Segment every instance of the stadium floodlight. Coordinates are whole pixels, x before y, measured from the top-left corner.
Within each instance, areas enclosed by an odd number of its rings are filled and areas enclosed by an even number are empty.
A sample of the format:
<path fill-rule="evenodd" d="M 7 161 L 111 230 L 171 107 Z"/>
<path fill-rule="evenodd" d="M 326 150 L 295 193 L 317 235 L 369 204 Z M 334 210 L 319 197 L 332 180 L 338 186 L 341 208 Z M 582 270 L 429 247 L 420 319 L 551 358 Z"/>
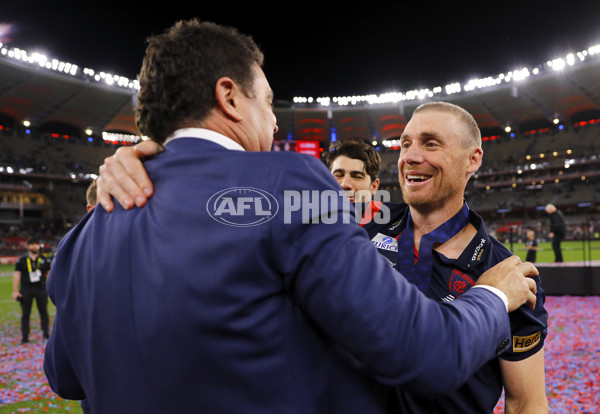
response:
<path fill-rule="evenodd" d="M 461 87 L 460 83 L 456 82 L 456 83 L 449 84 L 445 86 L 445 90 L 447 95 L 451 95 L 452 94 L 461 92 Z"/>
<path fill-rule="evenodd" d="M 528 68 L 523 68 L 519 70 L 512 71 L 512 76 L 515 81 L 520 81 L 525 79 L 530 76 L 530 72 Z"/>
<path fill-rule="evenodd" d="M 565 67 L 565 62 L 562 58 L 558 58 L 551 61 L 547 62 L 547 65 L 556 71 L 562 71 Z"/>
<path fill-rule="evenodd" d="M 332 100 L 328 97 L 320 97 L 316 99 L 317 103 L 318 103 L 322 106 L 330 106 L 330 101 Z"/>

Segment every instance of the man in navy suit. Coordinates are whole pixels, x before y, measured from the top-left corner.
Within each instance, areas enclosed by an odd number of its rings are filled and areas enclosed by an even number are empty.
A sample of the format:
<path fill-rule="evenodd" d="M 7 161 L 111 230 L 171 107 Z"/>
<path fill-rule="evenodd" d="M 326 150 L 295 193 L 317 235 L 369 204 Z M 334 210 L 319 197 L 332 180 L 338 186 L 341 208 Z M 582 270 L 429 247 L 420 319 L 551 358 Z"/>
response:
<path fill-rule="evenodd" d="M 510 312 L 526 302 L 535 303 L 535 283 L 525 275 L 538 274 L 534 266 L 512 256 L 484 274 L 473 288 L 451 304 L 439 304 L 429 299 L 390 267 L 352 217 L 353 208 L 325 166 L 316 158 L 295 153 L 268 153 L 277 125 L 271 106 L 273 95 L 261 67 L 262 55 L 252 39 L 230 28 L 193 20 L 179 23 L 149 41 L 141 72 L 136 119 L 140 131 L 165 147 L 162 154 L 145 163 L 156 192 L 144 207 L 127 211 L 121 207 L 93 209 L 61 240 L 47 288 L 57 310 L 54 328 L 45 352 L 44 369 L 51 388 L 64 399 L 87 399 L 93 413 L 385 413 L 385 385 L 397 385 L 413 391 L 434 394 L 451 391 L 508 345 Z"/>

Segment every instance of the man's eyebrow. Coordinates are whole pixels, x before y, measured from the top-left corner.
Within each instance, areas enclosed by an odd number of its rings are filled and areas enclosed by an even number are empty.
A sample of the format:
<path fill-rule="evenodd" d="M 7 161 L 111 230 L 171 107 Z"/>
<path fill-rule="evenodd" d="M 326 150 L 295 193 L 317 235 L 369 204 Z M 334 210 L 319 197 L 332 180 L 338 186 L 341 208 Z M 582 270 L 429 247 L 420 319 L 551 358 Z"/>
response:
<path fill-rule="evenodd" d="M 435 132 L 434 132 L 424 131 L 426 132 L 422 132 L 417 136 L 420 138 L 439 138 L 439 134 Z M 403 133 L 400 138 L 401 139 L 405 139 L 411 137 L 410 135 L 406 134 Z"/>
<path fill-rule="evenodd" d="M 332 173 L 340 172 L 347 173 L 355 173 L 366 174 L 366 172 L 365 171 L 357 170 L 347 170 L 343 168 L 338 168 L 334 170 L 333 169 Z"/>

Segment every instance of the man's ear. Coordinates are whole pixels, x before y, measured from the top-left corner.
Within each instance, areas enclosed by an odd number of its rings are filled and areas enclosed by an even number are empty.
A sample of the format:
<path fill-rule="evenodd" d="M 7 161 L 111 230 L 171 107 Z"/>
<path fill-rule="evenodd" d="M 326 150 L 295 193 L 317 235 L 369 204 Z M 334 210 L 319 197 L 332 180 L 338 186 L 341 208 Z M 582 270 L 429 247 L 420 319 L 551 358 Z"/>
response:
<path fill-rule="evenodd" d="M 373 194 L 378 190 L 380 182 L 380 180 L 381 179 L 377 178 L 371 183 L 371 193 Z"/>
<path fill-rule="evenodd" d="M 475 147 L 477 148 L 472 148 L 469 157 L 469 164 L 467 172 L 470 174 L 473 174 L 478 171 L 482 163 L 483 151 L 481 148 Z"/>
<path fill-rule="evenodd" d="M 241 118 L 239 111 L 239 97 L 242 92 L 239 86 L 229 77 L 223 77 L 217 80 L 215 88 L 215 93 L 219 108 L 226 114 L 234 120 L 240 122 Z"/>

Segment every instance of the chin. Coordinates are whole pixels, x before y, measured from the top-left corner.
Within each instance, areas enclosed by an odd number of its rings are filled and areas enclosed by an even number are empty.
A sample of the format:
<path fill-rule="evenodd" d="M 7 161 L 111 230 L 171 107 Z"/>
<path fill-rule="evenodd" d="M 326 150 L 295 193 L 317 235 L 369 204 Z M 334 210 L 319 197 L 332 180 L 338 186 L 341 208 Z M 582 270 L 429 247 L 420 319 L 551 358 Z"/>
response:
<path fill-rule="evenodd" d="M 403 198 L 406 203 L 412 207 L 419 208 L 424 208 L 428 209 L 434 207 L 440 203 L 437 203 L 429 197 L 424 197 L 420 196 L 412 195 L 405 196 L 403 192 Z"/>

